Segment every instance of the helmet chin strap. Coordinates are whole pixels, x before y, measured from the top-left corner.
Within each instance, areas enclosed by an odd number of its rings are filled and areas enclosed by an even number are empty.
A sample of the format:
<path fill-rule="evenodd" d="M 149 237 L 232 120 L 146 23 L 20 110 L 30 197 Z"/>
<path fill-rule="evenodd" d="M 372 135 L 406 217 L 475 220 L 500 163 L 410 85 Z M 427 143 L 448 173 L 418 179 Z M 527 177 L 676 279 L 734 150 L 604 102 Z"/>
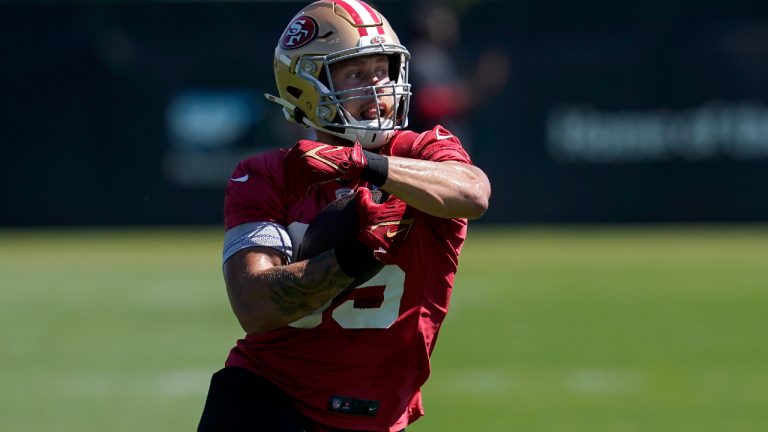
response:
<path fill-rule="evenodd" d="M 390 130 L 382 130 L 378 131 L 366 130 L 350 129 L 351 132 L 355 134 L 362 147 L 368 149 L 376 149 L 387 143 L 391 137 L 394 131 Z"/>
<path fill-rule="evenodd" d="M 352 142 L 359 142 L 363 148 L 370 149 L 375 149 L 380 147 L 387 143 L 394 131 L 392 130 L 364 130 L 349 128 L 344 128 L 345 132 L 343 133 L 338 132 L 327 129 L 315 124 L 305 117 L 303 121 L 304 124 L 310 127 Z"/>
<path fill-rule="evenodd" d="M 350 128 L 344 128 L 342 124 L 339 127 L 345 129 L 343 133 L 330 130 L 316 124 L 304 116 L 300 122 L 305 125 L 324 132 L 352 142 L 359 142 L 363 148 L 370 149 L 375 149 L 380 147 L 387 143 L 394 131 L 393 129 L 377 130 L 369 130 Z M 286 118 L 295 120 L 292 113 L 296 111 L 296 106 L 282 98 L 266 93 L 264 95 L 266 99 L 282 106 Z M 347 118 L 350 123 L 356 126 L 374 126 L 379 124 L 379 120 L 357 120 L 352 116 L 348 114 Z M 384 123 L 388 126 L 392 125 L 393 120 L 386 120 Z"/>
<path fill-rule="evenodd" d="M 294 116 L 295 111 L 296 113 L 296 106 L 288 101 L 277 96 L 272 95 L 264 92 L 264 97 L 269 101 L 281 105 L 283 108 L 283 113 L 287 120 L 291 120 L 295 121 Z"/>

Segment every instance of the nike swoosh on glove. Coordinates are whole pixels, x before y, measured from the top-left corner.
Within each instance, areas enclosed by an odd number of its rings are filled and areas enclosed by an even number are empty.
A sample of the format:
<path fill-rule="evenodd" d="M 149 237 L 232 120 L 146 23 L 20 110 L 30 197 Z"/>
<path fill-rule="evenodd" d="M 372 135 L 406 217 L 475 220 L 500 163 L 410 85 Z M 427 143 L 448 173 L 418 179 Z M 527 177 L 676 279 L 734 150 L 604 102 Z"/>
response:
<path fill-rule="evenodd" d="M 298 199 L 306 197 L 311 189 L 317 185 L 336 180 L 351 180 L 358 179 L 363 171 L 368 166 L 368 161 L 360 144 L 356 142 L 353 147 L 336 146 L 308 140 L 300 140 L 288 151 L 283 160 L 284 186 L 289 197 Z"/>
<path fill-rule="evenodd" d="M 370 190 L 366 188 L 358 188 L 355 193 L 356 207 L 360 229 L 357 239 L 372 251 L 376 259 L 385 264 L 391 263 L 404 241 L 413 223 L 410 209 L 405 202 L 391 195 L 385 201 L 380 204 L 375 203 L 372 199 Z"/>

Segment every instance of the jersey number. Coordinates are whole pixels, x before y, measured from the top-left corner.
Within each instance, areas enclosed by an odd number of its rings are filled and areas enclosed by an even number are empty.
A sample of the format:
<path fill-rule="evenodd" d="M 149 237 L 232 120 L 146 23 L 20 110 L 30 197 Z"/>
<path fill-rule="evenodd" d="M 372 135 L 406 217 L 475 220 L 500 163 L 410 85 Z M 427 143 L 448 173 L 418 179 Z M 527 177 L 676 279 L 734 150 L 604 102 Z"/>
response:
<path fill-rule="evenodd" d="M 330 314 L 332 318 L 344 329 L 387 328 L 392 325 L 399 315 L 400 304 L 404 289 L 405 274 L 397 265 L 387 265 L 375 276 L 362 286 L 354 288 L 345 301 L 335 307 Z M 333 299 L 321 308 L 310 314 L 290 324 L 290 326 L 298 328 L 314 328 L 322 323 L 324 312 L 332 305 Z"/>

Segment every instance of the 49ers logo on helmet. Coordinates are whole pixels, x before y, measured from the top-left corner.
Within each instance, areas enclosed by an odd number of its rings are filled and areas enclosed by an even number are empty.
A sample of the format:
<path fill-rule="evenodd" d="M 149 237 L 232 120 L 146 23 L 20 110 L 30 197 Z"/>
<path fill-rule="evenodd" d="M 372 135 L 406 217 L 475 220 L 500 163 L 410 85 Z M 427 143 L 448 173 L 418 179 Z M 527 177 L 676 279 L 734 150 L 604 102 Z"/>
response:
<path fill-rule="evenodd" d="M 308 16 L 301 16 L 301 17 L 294 19 L 285 30 L 280 40 L 279 44 L 282 49 L 289 50 L 301 48 L 314 40 L 318 32 L 318 24 L 314 19 Z"/>
<path fill-rule="evenodd" d="M 379 35 L 371 37 L 370 42 L 372 44 L 381 44 L 386 43 L 386 38 L 383 36 L 377 36 Z"/>

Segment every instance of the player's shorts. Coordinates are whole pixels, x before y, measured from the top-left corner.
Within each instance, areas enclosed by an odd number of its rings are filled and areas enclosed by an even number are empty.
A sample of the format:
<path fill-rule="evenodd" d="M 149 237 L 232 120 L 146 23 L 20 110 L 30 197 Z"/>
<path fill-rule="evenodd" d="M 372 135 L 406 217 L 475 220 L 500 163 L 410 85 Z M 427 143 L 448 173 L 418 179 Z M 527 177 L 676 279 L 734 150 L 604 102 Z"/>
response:
<path fill-rule="evenodd" d="M 213 374 L 205 405 L 197 432 L 255 432 L 259 431 L 270 432 L 354 432 L 340 429 L 332 429 L 316 424 L 298 413 L 289 397 L 273 384 L 256 374 L 242 368 L 234 367 L 226 367 Z"/>

